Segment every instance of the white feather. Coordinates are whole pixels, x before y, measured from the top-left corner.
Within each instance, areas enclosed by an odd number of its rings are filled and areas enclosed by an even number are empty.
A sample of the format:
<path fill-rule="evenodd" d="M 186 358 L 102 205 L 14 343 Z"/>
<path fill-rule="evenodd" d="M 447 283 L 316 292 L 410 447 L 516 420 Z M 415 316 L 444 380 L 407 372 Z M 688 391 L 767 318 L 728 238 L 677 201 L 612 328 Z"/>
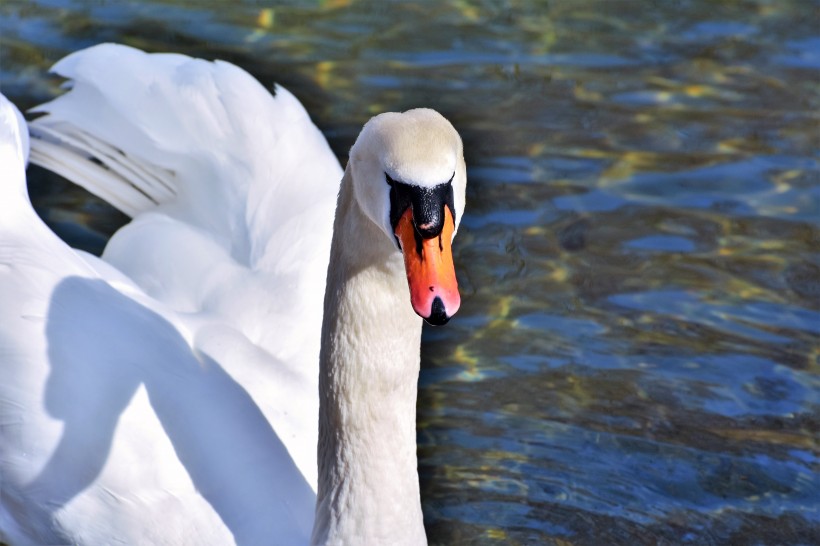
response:
<path fill-rule="evenodd" d="M 384 235 L 385 167 L 423 186 L 455 175 L 457 221 L 463 212 L 465 173 L 460 139 L 446 119 L 422 110 L 374 118 L 351 154 L 358 165 L 345 178 L 326 142 L 296 98 L 280 87 L 273 96 L 245 72 L 229 63 L 197 60 L 174 54 L 150 54 L 107 43 L 68 56 L 53 69 L 70 80 L 71 91 L 35 110 L 47 114 L 32 122 L 32 160 L 95 192 L 134 218 L 111 238 L 101 259 L 69 248 L 39 220 L 28 201 L 24 174 L 29 138 L 20 113 L 0 94 L 0 373 L 0 540 L 11 543 L 134 544 L 304 544 L 310 539 L 316 501 L 319 398 L 323 400 L 324 433 L 344 440 L 337 451 L 325 449 L 314 542 L 424 544 L 415 455 L 415 405 L 421 321 L 411 310 L 401 257 L 390 234 Z M 323 350 L 322 389 L 319 393 L 320 333 Z M 407 127 L 415 137 L 409 140 L 399 134 Z M 322 330 L 323 304 L 330 324 Z M 338 194 L 337 234 L 332 233 Z M 333 235 L 334 261 L 327 269 Z M 369 138 L 381 126 L 384 138 Z"/>

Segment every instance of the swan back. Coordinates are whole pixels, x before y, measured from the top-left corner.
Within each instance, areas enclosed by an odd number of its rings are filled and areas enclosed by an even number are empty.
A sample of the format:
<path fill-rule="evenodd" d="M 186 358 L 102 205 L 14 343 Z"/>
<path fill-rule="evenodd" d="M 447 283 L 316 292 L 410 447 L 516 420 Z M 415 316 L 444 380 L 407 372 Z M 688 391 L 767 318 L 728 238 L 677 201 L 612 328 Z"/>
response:
<path fill-rule="evenodd" d="M 327 144 L 296 99 L 279 87 L 274 97 L 245 72 L 232 65 L 167 54 L 146 54 L 128 47 L 105 44 L 72 54 L 54 68 L 69 80 L 67 93 L 36 110 L 47 114 L 32 122 L 32 160 L 88 188 L 135 218 L 110 240 L 102 260 L 71 250 L 38 219 L 25 195 L 23 132 L 18 117 L 3 109 L 3 159 L 10 154 L 19 168 L 3 169 L 0 199 L 17 216 L 0 214 L 0 324 L 1 381 L 0 386 L 0 463 L 5 485 L 0 490 L 0 530 L 12 542 L 133 543 L 139 540 L 168 544 L 191 543 L 261 542 L 275 535 L 285 543 L 306 542 L 311 528 L 316 478 L 318 352 L 324 287 L 337 189 L 343 172 Z"/>

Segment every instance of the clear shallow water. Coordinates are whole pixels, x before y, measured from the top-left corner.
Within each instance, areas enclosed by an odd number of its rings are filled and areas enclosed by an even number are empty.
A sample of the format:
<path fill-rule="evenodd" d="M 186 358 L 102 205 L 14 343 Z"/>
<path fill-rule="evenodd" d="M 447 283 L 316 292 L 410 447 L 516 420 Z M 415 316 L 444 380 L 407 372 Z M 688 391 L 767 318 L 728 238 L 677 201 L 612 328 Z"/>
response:
<path fill-rule="evenodd" d="M 726 2 L 442 2 L 419 5 L 330 1 L 265 9 L 253 3 L 160 3 L 6 2 L 0 5 L 0 87 L 23 108 L 57 94 L 59 81 L 43 75 L 53 62 L 75 49 L 106 40 L 236 62 L 267 84 L 280 81 L 304 102 L 342 161 L 364 121 L 375 112 L 426 105 L 444 112 L 464 136 L 469 172 L 468 209 L 454 249 L 465 304 L 448 327 L 425 331 L 418 412 L 422 495 L 429 538 L 435 544 L 820 544 L 820 80 L 820 17 L 816 1 Z M 71 243 L 97 252 L 124 218 L 79 190 L 32 170 L 31 193 L 39 212 Z"/>

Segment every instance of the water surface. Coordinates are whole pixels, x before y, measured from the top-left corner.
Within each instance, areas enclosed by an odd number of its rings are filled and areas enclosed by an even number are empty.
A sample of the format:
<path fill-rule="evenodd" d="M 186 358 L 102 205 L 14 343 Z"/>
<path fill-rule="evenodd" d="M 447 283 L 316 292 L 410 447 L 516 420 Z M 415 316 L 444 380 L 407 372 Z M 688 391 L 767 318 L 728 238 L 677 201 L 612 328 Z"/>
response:
<path fill-rule="evenodd" d="M 57 94 L 59 81 L 44 74 L 51 64 L 74 49 L 113 40 L 154 51 L 175 51 L 236 62 L 267 85 L 279 81 L 302 100 L 342 161 L 364 121 L 376 112 L 428 105 L 444 113 L 464 136 L 468 166 L 468 208 L 454 249 L 463 298 L 462 311 L 446 328 L 425 330 L 418 410 L 420 471 L 426 525 L 433 544 L 677 545 L 820 544 L 820 128 L 820 7 L 810 0 L 707 2 L 489 2 L 454 0 L 434 3 L 290 2 L 272 9 L 253 2 L 6 2 L 0 5 L 0 86 L 20 107 L 30 107 Z M 30 192 L 40 214 L 70 243 L 97 252 L 125 218 L 81 191 L 32 168 Z"/>

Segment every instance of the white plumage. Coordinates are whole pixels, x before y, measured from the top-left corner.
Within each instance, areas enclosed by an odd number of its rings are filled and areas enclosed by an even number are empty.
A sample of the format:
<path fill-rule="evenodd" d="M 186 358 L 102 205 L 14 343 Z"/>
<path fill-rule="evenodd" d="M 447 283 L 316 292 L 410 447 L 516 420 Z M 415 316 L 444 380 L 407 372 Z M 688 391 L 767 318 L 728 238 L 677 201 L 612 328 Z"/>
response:
<path fill-rule="evenodd" d="M 244 71 L 228 63 L 197 60 L 174 54 L 147 54 L 128 47 L 106 44 L 73 54 L 55 65 L 54 71 L 70 80 L 71 91 L 35 110 L 48 114 L 32 122 L 31 160 L 66 176 L 135 218 L 112 237 L 101 259 L 70 249 L 37 218 L 26 197 L 24 167 L 28 133 L 18 112 L 4 98 L 0 106 L 0 357 L 0 538 L 11 543 L 160 544 L 296 544 L 309 542 L 316 500 L 319 353 L 326 275 L 342 168 L 296 98 L 280 87 L 274 97 Z M 457 168 L 458 222 L 463 208 L 464 171 L 460 140 L 452 130 L 432 163 Z M 417 377 L 420 319 L 404 308 L 398 315 L 409 328 L 399 336 L 409 349 L 409 381 Z M 361 527 L 350 536 L 335 521 L 345 514 L 318 514 L 324 525 L 317 542 L 378 536 Z M 381 262 L 393 273 L 402 256 L 386 236 Z M 362 353 L 343 347 L 337 351 L 356 364 Z M 420 528 L 420 512 L 413 511 L 412 528 Z M 404 535 L 423 543 L 423 532 Z M 405 283 L 398 296 L 409 302 Z M 426 167 L 425 177 L 435 176 L 435 167 Z"/>

